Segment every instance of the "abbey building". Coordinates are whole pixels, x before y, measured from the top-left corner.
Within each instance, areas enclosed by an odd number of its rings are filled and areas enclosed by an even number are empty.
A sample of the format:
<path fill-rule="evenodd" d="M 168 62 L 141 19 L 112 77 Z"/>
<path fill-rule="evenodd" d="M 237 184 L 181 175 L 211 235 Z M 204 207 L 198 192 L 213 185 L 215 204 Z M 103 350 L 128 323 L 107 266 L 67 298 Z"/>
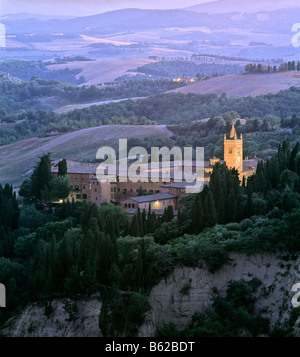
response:
<path fill-rule="evenodd" d="M 111 202 L 120 206 L 129 213 L 133 214 L 138 208 L 142 209 L 151 207 L 158 214 L 162 214 L 165 208 L 172 205 L 175 215 L 178 208 L 178 199 L 187 194 L 186 190 L 187 182 L 174 182 L 174 171 L 177 165 L 171 161 L 170 170 L 170 178 L 168 182 L 160 177 L 158 182 L 152 182 L 150 178 L 144 182 L 121 182 L 117 179 L 113 182 L 98 182 L 96 172 L 99 164 L 80 163 L 69 161 L 67 163 L 69 180 L 71 185 L 71 191 L 69 196 L 66 200 L 82 201 L 85 200 L 99 205 L 105 202 Z M 238 170 L 241 183 L 243 177 L 247 178 L 255 173 L 257 165 L 260 160 L 256 157 L 249 159 L 243 157 L 243 139 L 242 134 L 238 138 L 234 124 L 228 137 L 225 133 L 224 140 L 224 161 L 214 157 L 209 160 L 204 162 L 204 183 L 208 185 L 214 165 L 218 162 L 225 162 L 229 169 L 234 168 Z M 58 174 L 58 166 L 54 164 L 52 167 L 52 175 L 54 179 Z M 161 173 L 163 169 L 161 166 L 159 170 Z M 192 167 L 196 164 L 191 163 Z"/>

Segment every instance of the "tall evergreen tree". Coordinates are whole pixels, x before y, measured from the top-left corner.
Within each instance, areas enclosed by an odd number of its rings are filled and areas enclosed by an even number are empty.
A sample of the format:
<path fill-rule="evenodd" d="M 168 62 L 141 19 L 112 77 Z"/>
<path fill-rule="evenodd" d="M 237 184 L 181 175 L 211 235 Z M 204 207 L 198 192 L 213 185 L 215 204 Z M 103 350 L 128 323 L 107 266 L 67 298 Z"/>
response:
<path fill-rule="evenodd" d="M 58 166 L 58 176 L 63 176 L 67 175 L 67 163 L 66 159 L 61 159 L 63 160 L 59 161 Z"/>
<path fill-rule="evenodd" d="M 31 177 L 31 190 L 32 196 L 39 200 L 43 199 L 46 200 L 49 198 L 50 186 L 50 182 L 52 178 L 51 173 L 51 154 L 50 153 L 43 155 L 40 159 L 39 163 L 35 167 L 33 173 Z"/>

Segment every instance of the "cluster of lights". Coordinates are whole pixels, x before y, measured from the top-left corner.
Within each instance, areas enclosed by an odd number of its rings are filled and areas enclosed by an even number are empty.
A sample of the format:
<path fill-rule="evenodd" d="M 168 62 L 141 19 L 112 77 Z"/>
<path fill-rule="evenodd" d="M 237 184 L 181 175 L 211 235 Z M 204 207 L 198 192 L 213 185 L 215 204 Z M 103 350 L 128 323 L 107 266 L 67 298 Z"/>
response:
<path fill-rule="evenodd" d="M 185 79 L 183 79 L 179 77 L 172 80 L 174 82 L 181 82 Z M 192 78 L 188 80 L 186 78 L 185 82 L 195 83 L 194 82 L 196 81 L 194 80 L 196 79 Z"/>

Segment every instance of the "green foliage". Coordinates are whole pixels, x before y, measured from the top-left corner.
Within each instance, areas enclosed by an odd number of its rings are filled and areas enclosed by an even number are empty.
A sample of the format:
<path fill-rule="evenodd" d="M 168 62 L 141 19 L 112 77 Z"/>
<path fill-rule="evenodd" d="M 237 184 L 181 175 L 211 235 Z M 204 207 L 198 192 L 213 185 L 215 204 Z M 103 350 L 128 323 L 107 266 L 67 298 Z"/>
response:
<path fill-rule="evenodd" d="M 14 194 L 12 186 L 7 184 L 3 187 L 0 183 L 0 227 L 2 226 L 5 232 L 8 232 L 17 228 L 19 215 L 19 208 L 15 192 Z M 0 239 L 1 241 L 1 234 Z"/>
<path fill-rule="evenodd" d="M 147 298 L 141 294 L 133 292 L 134 293 L 128 292 L 124 293 L 115 288 L 107 290 L 103 301 L 99 318 L 99 326 L 102 332 L 103 336 L 108 337 L 136 336 L 139 327 L 143 322 L 145 314 L 150 308 Z"/>
<path fill-rule="evenodd" d="M 189 295 L 189 291 L 190 293 L 192 279 L 188 279 L 190 280 L 185 284 L 183 286 L 180 290 L 180 293 L 184 296 Z"/>
<path fill-rule="evenodd" d="M 71 300 L 67 299 L 65 299 L 64 302 L 64 308 L 66 312 L 67 312 L 69 316 L 67 320 L 69 322 L 75 321 L 77 319 L 78 311 L 78 306 L 75 300 L 73 303 Z"/>
<path fill-rule="evenodd" d="M 63 159 L 59 161 L 58 166 L 58 176 L 63 176 L 67 175 L 67 170 L 68 172 L 67 165 L 67 160 L 65 159 Z"/>
<path fill-rule="evenodd" d="M 34 76 L 38 79 L 50 80 L 54 81 L 58 81 L 66 83 L 81 84 L 81 82 L 76 79 L 77 74 L 78 74 L 83 70 L 79 69 L 75 69 L 71 70 L 66 68 L 67 69 L 53 71 L 48 69 L 46 63 L 42 61 L 11 60 L 1 61 L 0 66 L 0 71 L 8 73 L 14 77 L 20 78 L 21 80 L 28 81 Z"/>
<path fill-rule="evenodd" d="M 18 224 L 19 224 L 19 227 L 27 228 L 31 231 L 36 231 L 37 228 L 42 226 L 46 223 L 46 219 L 47 219 L 44 214 L 40 211 L 36 209 L 35 205 L 25 205 L 21 211 Z"/>
<path fill-rule="evenodd" d="M 208 64 L 197 64 L 191 61 L 178 60 L 176 61 L 161 61 L 147 64 L 143 66 L 136 69 L 135 71 L 149 75 L 152 77 L 157 78 L 163 77 L 170 78 L 175 78 L 187 76 L 196 77 L 201 79 L 213 76 L 220 75 L 232 74 L 233 73 L 240 74 L 243 68 L 239 65 L 230 65 Z"/>
<path fill-rule="evenodd" d="M 59 176 L 51 181 L 49 186 L 52 200 L 57 200 L 64 199 L 68 197 L 70 192 L 70 183 L 69 179 L 67 175 L 63 176 Z"/>
<path fill-rule="evenodd" d="M 226 297 L 214 296 L 212 299 L 212 307 L 201 313 L 194 314 L 190 323 L 184 330 L 179 331 L 174 324 L 170 323 L 157 331 L 157 336 L 162 337 L 186 337 L 190 338 L 209 337 L 239 337 L 243 336 L 254 337 L 261 335 L 267 335 L 270 333 L 269 320 L 261 316 L 257 316 L 254 312 L 254 305 L 256 300 L 254 294 L 257 288 L 258 282 L 254 280 L 247 282 L 243 280 L 237 281 L 230 281 L 227 286 Z"/>
<path fill-rule="evenodd" d="M 51 154 L 49 153 L 44 155 L 40 159 L 40 161 L 36 164 L 35 168 L 31 177 L 31 186 L 30 193 L 31 191 L 31 196 L 39 200 L 48 201 L 50 197 L 50 181 L 52 180 L 51 171 L 52 162 L 51 161 Z"/>
<path fill-rule="evenodd" d="M 94 106 L 61 114 L 50 112 L 38 105 L 26 106 L 18 99 L 13 99 L 9 101 L 4 96 L 2 108 L 6 108 L 8 115 L 4 115 L 1 120 L 16 124 L 10 127 L 3 127 L 0 131 L 0 144 L 7 144 L 15 141 L 34 136 L 46 136 L 52 133 L 60 133 L 103 125 L 116 124 L 175 124 L 180 125 L 179 129 L 172 127 L 176 137 L 176 145 L 195 144 L 199 145 L 199 138 L 210 156 L 221 154 L 221 140 L 217 147 L 208 147 L 208 143 L 215 144 L 222 138 L 215 135 L 226 132 L 229 121 L 226 115 L 220 113 L 232 112 L 239 113 L 240 118 L 247 118 L 247 123 L 238 127 L 239 131 L 245 133 L 262 132 L 262 135 L 249 136 L 245 142 L 246 155 L 261 152 L 268 154 L 268 148 L 274 150 L 286 135 L 290 136 L 299 134 L 299 121 L 296 116 L 300 113 L 299 88 L 293 87 L 288 90 L 257 97 L 235 98 L 229 98 L 212 94 L 201 95 L 193 94 L 169 93 L 152 96 L 144 100 L 134 101 L 130 100 L 98 106 Z M 171 89 L 168 83 L 146 80 L 140 82 L 135 80 L 102 89 L 95 86 L 87 87 L 75 87 L 56 84 L 57 89 L 49 89 L 47 85 L 40 85 L 35 80 L 30 82 L 29 97 L 35 96 L 33 100 L 38 101 L 39 95 L 44 96 L 48 93 L 62 97 L 69 102 L 77 102 L 95 101 L 153 95 Z M 15 102 L 21 103 L 16 112 L 21 109 L 28 110 L 16 114 L 10 111 L 15 108 Z M 265 132 L 274 133 L 268 136 L 269 144 L 263 137 Z M 293 132 L 279 131 L 280 128 L 285 129 L 291 128 Z M 207 123 L 200 119 L 211 118 Z M 24 95 L 24 87 L 18 91 Z M 14 93 L 17 87 L 10 90 Z"/>

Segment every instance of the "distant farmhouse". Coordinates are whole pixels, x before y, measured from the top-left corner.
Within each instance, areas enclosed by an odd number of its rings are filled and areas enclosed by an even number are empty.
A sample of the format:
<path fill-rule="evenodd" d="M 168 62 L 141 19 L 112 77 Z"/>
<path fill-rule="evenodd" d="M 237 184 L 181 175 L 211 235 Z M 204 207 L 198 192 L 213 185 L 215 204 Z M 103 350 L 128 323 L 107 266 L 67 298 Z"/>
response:
<path fill-rule="evenodd" d="M 111 202 L 120 206 L 130 214 L 134 214 L 137 209 L 148 209 L 149 207 L 159 215 L 163 213 L 165 208 L 172 206 L 176 216 L 178 208 L 178 199 L 187 194 L 186 189 L 190 185 L 186 182 L 174 182 L 174 170 L 177 165 L 173 162 L 170 163 L 170 177 L 169 182 L 163 181 L 166 179 L 159 178 L 159 182 L 152 182 L 150 176 L 147 182 L 132 182 L 128 180 L 127 182 L 119 182 L 118 176 L 116 182 L 99 182 L 97 178 L 96 173 L 99 164 L 83 163 L 68 161 L 67 163 L 69 180 L 71 185 L 71 191 L 69 197 L 65 200 L 83 201 L 85 200 L 99 205 L 105 202 Z M 224 136 L 224 161 L 214 157 L 209 160 L 204 162 L 204 184 L 208 184 L 214 165 L 218 162 L 225 163 L 229 169 L 234 168 L 238 170 L 240 181 L 253 175 L 260 159 L 256 158 L 243 160 L 243 140 L 242 133 L 238 139 L 234 124 L 232 127 L 229 137 Z M 58 176 L 58 166 L 54 164 L 51 171 L 53 179 Z M 195 171 L 196 165 L 193 161 L 192 166 Z M 162 173 L 163 170 L 160 164 L 159 172 Z"/>

